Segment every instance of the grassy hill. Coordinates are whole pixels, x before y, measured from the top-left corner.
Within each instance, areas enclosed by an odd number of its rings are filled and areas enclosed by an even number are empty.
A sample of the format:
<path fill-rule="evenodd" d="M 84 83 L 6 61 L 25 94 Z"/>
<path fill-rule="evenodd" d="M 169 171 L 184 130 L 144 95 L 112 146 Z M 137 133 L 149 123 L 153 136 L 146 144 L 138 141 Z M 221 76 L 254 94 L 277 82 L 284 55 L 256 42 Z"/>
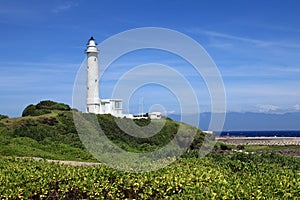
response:
<path fill-rule="evenodd" d="M 31 156 L 52 159 L 87 161 L 95 161 L 92 155 L 84 147 L 79 137 L 73 121 L 73 114 L 71 108 L 67 105 L 50 101 L 43 101 L 35 105 L 30 105 L 25 108 L 21 117 L 17 118 L 11 118 L 1 115 L 0 120 L 0 155 L 5 156 Z M 149 138 L 137 138 L 129 135 L 119 128 L 115 121 L 114 117 L 110 115 L 97 115 L 97 119 L 101 127 L 109 139 L 122 148 L 128 151 L 135 152 L 145 152 L 152 151 L 161 147 L 170 142 L 176 134 L 180 125 L 184 125 L 187 131 L 196 129 L 196 128 L 189 125 L 179 123 L 167 118 L 164 126 L 157 134 Z M 196 138 L 192 144 L 190 149 L 196 149 L 200 147 L 205 134 L 197 129 L 197 133 Z M 133 120 L 139 126 L 145 126 L 150 123 L 150 119 Z M 118 119 L 121 120 L 132 120 L 130 119 Z M 180 137 L 178 141 L 183 141 Z"/>
<path fill-rule="evenodd" d="M 45 101 L 35 105 L 30 105 L 23 111 L 23 117 L 17 118 L 9 118 L 0 114 L 0 199 L 299 199 L 300 162 L 299 158 L 278 155 L 274 153 L 260 154 L 254 154 L 236 153 L 232 154 L 222 153 L 211 154 L 201 159 L 197 159 L 194 153 L 200 147 L 205 135 L 201 131 L 190 125 L 179 123 L 167 118 L 163 127 L 158 133 L 148 138 L 141 138 L 130 136 L 119 128 L 114 117 L 110 115 L 100 115 L 82 114 L 82 118 L 93 118 L 98 122 L 108 138 L 123 149 L 133 152 L 149 152 L 160 148 L 175 138 L 179 146 L 184 146 L 189 138 L 189 134 L 178 137 L 177 132 L 180 126 L 187 133 L 196 130 L 196 135 L 186 154 L 169 165 L 155 171 L 139 173 L 129 173 L 125 171 L 120 171 L 103 164 L 88 167 L 63 165 L 44 161 L 36 161 L 29 159 L 9 157 L 4 156 L 33 156 L 51 159 L 86 161 L 95 161 L 94 157 L 88 152 L 82 144 L 76 129 L 72 111 L 69 106 L 49 101 Z M 144 126 L 150 123 L 150 119 L 134 120 L 138 126 Z M 131 119 L 118 119 L 122 122 L 127 122 Z M 154 121 L 154 126 L 159 125 L 161 121 Z M 129 162 L 133 162 L 131 158 L 125 157 Z"/>

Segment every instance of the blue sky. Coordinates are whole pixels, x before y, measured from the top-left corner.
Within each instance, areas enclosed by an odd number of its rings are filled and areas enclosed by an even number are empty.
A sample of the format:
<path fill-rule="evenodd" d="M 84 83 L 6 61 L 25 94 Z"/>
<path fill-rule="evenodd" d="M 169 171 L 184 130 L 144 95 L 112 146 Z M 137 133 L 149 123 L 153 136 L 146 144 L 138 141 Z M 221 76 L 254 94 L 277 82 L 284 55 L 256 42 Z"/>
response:
<path fill-rule="evenodd" d="M 299 10 L 300 2 L 296 0 L 279 1 L 239 0 L 218 1 L 214 0 L 184 1 L 152 1 L 148 0 L 134 1 L 86 1 L 82 0 L 68 1 L 53 0 L 49 1 L 27 0 L 29 1 L 0 0 L 0 95 L 0 113 L 12 116 L 20 116 L 25 106 L 46 99 L 72 104 L 72 91 L 77 72 L 85 57 L 84 51 L 86 43 L 90 36 L 94 36 L 99 43 L 113 35 L 129 29 L 144 27 L 162 27 L 172 29 L 184 33 L 198 42 L 205 48 L 218 67 L 224 82 L 227 98 L 227 110 L 241 112 L 286 112 L 299 111 L 300 107 L 300 14 Z M 197 94 L 201 102 L 201 111 L 209 111 L 209 99 L 202 80 L 189 75 L 192 71 L 184 61 L 163 52 L 145 51 L 130 54 L 125 58 L 120 58 L 111 68 L 103 79 L 100 93 L 103 98 L 109 98 L 109 92 L 120 75 L 132 67 L 146 62 L 153 61 L 170 65 L 182 73 L 186 73 L 192 85 L 200 84 L 199 88 L 204 88 Z M 150 90 L 159 102 L 149 101 L 144 102 L 146 108 L 155 103 L 162 104 L 173 101 L 173 105 L 166 105 L 166 111 L 171 112 L 176 112 L 176 97 L 158 86 L 147 86 L 134 94 L 132 101 L 132 111 L 136 113 L 141 97 L 146 97 Z"/>

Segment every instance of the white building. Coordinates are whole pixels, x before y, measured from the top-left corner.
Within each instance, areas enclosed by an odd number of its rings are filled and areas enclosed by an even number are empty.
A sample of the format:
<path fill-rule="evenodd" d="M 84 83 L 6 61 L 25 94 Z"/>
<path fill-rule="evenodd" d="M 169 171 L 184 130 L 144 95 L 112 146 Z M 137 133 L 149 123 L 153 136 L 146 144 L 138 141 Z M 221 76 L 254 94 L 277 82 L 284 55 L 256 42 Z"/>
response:
<path fill-rule="evenodd" d="M 122 108 L 122 100 L 120 99 L 104 99 L 99 101 L 101 102 L 100 109 L 100 114 L 110 114 L 117 117 L 123 117 Z"/>
<path fill-rule="evenodd" d="M 151 119 L 161 119 L 161 112 L 150 112 L 149 114 L 148 112 L 148 117 Z"/>
<path fill-rule="evenodd" d="M 131 114 L 122 114 L 122 99 L 99 99 L 99 82 L 98 77 L 99 79 L 98 68 L 98 56 L 99 52 L 97 46 L 93 37 L 91 37 L 88 42 L 85 52 L 87 55 L 87 93 L 86 108 L 86 112 L 90 113 L 101 114 L 110 114 L 116 117 L 136 118 Z M 152 119 L 161 119 L 161 112 L 152 112 L 147 115 Z"/>

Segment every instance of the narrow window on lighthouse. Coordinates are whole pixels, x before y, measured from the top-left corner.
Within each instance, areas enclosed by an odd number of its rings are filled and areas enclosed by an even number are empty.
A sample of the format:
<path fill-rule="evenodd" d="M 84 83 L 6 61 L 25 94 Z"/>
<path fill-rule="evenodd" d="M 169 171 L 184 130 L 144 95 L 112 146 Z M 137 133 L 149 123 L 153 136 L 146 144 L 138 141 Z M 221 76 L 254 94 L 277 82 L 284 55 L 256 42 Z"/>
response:
<path fill-rule="evenodd" d="M 95 79 L 95 84 L 97 81 L 97 79 Z"/>
<path fill-rule="evenodd" d="M 98 58 L 94 58 L 95 63 L 97 59 Z"/>

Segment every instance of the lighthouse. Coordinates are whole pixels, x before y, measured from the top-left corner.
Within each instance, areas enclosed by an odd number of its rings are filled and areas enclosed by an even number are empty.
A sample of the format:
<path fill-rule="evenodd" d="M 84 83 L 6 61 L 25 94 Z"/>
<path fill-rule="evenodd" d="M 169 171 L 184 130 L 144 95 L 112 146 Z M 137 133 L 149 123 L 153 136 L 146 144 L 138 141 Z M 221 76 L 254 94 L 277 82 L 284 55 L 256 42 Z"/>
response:
<path fill-rule="evenodd" d="M 129 118 L 133 119 L 136 118 L 133 114 L 123 114 L 122 107 L 122 99 L 99 99 L 99 85 L 98 62 L 98 57 L 99 51 L 96 44 L 95 40 L 92 36 L 88 42 L 85 52 L 87 56 L 87 83 L 87 88 L 86 111 L 87 113 L 102 114 L 110 114 L 116 117 L 123 118 Z M 151 119 L 161 119 L 161 112 L 153 112 L 148 114 Z M 142 118 L 139 115 L 137 118 Z"/>
<path fill-rule="evenodd" d="M 99 97 L 99 85 L 98 81 L 99 77 L 98 76 L 98 56 L 99 52 L 97 46 L 93 37 L 91 37 L 88 42 L 85 52 L 87 55 L 87 98 L 86 105 L 87 103 L 86 110 L 89 114 L 90 113 L 100 114 L 101 107 L 100 109 L 101 103 Z"/>

